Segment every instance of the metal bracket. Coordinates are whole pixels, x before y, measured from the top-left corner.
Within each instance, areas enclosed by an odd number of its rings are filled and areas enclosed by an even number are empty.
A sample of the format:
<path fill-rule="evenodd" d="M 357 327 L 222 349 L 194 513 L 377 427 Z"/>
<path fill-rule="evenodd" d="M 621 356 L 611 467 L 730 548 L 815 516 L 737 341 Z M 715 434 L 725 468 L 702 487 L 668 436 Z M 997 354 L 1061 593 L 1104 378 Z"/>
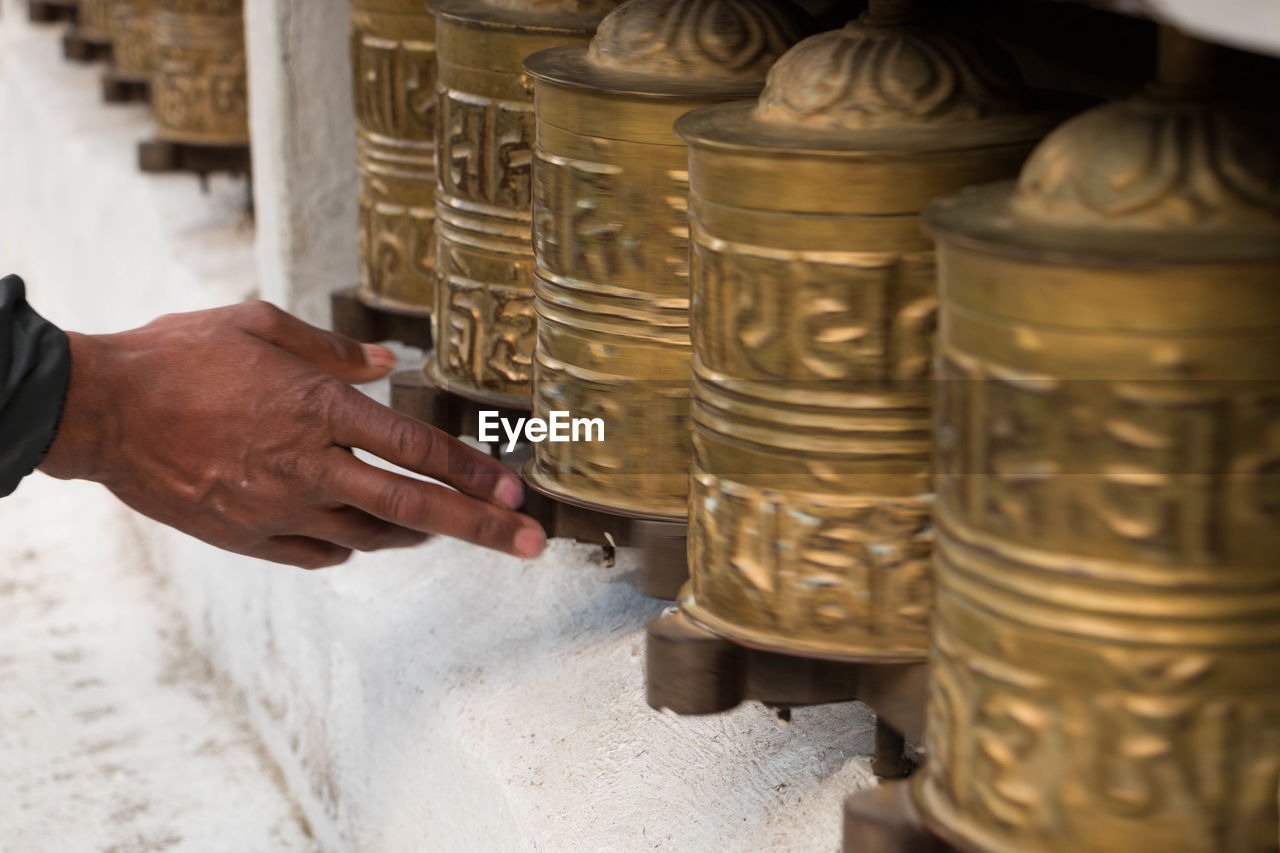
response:
<path fill-rule="evenodd" d="M 63 37 L 63 51 L 66 59 L 77 62 L 87 62 L 110 61 L 112 53 L 111 41 L 85 37 L 78 30 L 74 29 Z"/>
<path fill-rule="evenodd" d="M 724 712 L 750 699 L 772 707 L 784 708 L 859 700 L 872 707 L 877 713 L 876 751 L 872 770 L 881 778 L 903 778 L 915 768 L 905 750 L 906 736 L 918 741 L 922 737 L 926 682 L 925 663 L 893 664 L 838 661 L 789 655 L 742 646 L 699 625 L 682 611 L 672 608 L 646 626 L 646 698 L 651 707 L 692 715 Z"/>
<path fill-rule="evenodd" d="M 102 93 L 103 101 L 110 104 L 150 101 L 150 85 L 149 81 L 120 76 L 111 71 L 107 71 L 104 75 L 102 81 Z"/>
<path fill-rule="evenodd" d="M 210 146 L 156 139 L 140 142 L 138 150 L 138 162 L 140 170 L 145 173 L 191 172 L 203 177 L 213 172 L 227 172 L 235 174 L 249 174 L 251 170 L 251 156 L 249 145 Z"/>
<path fill-rule="evenodd" d="M 538 488 L 526 477 L 527 496 L 524 511 L 540 522 L 550 537 L 567 538 L 584 543 L 601 545 L 607 549 L 617 546 L 637 548 L 640 552 L 640 565 L 632 581 L 635 588 L 644 595 L 673 601 L 688 578 L 687 555 L 687 523 L 664 519 L 631 517 L 615 514 L 604 509 L 567 502 Z"/>
<path fill-rule="evenodd" d="M 335 331 L 360 341 L 369 342 L 392 340 L 427 350 L 432 346 L 431 314 L 427 311 L 418 312 L 372 304 L 361 298 L 356 287 L 335 290 L 330 296 L 332 325 Z"/>
<path fill-rule="evenodd" d="M 842 853 L 955 853 L 955 848 L 931 833 L 925 825 L 911 797 L 909 781 L 890 781 L 873 788 L 862 791 L 847 798 L 844 805 Z"/>

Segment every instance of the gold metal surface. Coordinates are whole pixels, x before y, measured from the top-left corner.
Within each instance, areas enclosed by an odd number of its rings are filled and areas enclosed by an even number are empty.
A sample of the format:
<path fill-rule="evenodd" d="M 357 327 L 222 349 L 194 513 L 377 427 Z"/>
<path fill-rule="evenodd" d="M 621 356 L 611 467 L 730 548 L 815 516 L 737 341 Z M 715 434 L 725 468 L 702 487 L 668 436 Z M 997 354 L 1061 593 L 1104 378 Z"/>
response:
<path fill-rule="evenodd" d="M 436 52 L 435 47 L 435 20 L 422 0 L 351 0 L 351 50 L 354 79 L 354 98 L 358 127 L 358 158 L 361 186 L 359 202 L 359 240 L 361 267 L 360 299 L 366 303 L 420 311 L 425 316 L 433 307 L 435 240 L 434 233 Z"/>
<path fill-rule="evenodd" d="M 81 0 L 75 31 L 84 40 L 106 42 L 110 40 L 109 30 L 111 10 L 114 0 Z"/>
<path fill-rule="evenodd" d="M 537 324 L 534 411 L 540 418 L 555 410 L 572 411 L 575 417 L 601 417 L 607 426 L 603 443 L 537 443 L 529 477 L 548 492 L 607 510 L 672 518 L 686 515 L 689 477 L 689 385 L 688 152 L 671 125 L 688 110 L 758 93 L 774 60 L 814 27 L 802 9 L 781 0 L 630 0 L 606 18 L 591 45 L 540 53 L 525 64 L 536 82 L 537 144 L 534 154 L 534 236 Z"/>
<path fill-rule="evenodd" d="M 782 652 L 856 661 L 923 660 L 932 595 L 930 568 L 932 533 L 930 382 L 937 300 L 932 244 L 919 225 L 926 202 L 974 182 L 1014 176 L 1031 148 L 1062 116 L 1032 109 L 1013 62 L 990 41 L 941 30 L 877 3 L 870 11 L 843 28 L 806 39 L 777 62 L 759 102 L 733 103 L 690 113 L 675 126 L 690 148 L 690 213 L 693 241 L 693 471 L 690 507 L 690 584 L 679 603 L 694 619 L 733 640 Z"/>
<path fill-rule="evenodd" d="M 936 579 L 926 762 L 915 792 L 929 826 L 964 848 L 998 853 L 1275 851 L 1277 842 L 1277 777 L 1280 772 L 1280 394 L 1280 157 L 1275 129 L 1210 93 L 1178 62 L 1177 71 L 1134 100 L 1102 106 L 1064 124 L 1037 148 L 1017 182 L 969 190 L 931 207 L 927 220 L 938 240 L 940 292 Z"/>
<path fill-rule="evenodd" d="M 138 82 L 149 82 L 155 70 L 155 45 L 151 20 L 152 0 L 111 0 L 108 25 L 112 49 L 112 71 L 118 79 Z"/>
<path fill-rule="evenodd" d="M 438 174 L 436 192 L 437 240 L 435 309 L 433 319 L 436 349 L 426 368 L 435 382 L 472 399 L 488 399 L 499 405 L 528 406 L 534 333 L 532 270 L 533 254 L 530 246 L 531 154 L 534 136 L 532 82 L 522 72 L 524 58 L 546 48 L 586 42 L 605 13 L 615 5 L 611 0 L 503 0 L 486 3 L 469 0 L 438 0 L 430 6 L 436 15 L 438 60 L 437 113 Z"/>
<path fill-rule="evenodd" d="M 157 123 L 157 135 L 161 140 L 208 146 L 244 146 L 249 142 L 245 42 L 242 0 L 154 0 L 153 24 L 156 52 L 156 71 L 153 81 L 153 106 Z"/>

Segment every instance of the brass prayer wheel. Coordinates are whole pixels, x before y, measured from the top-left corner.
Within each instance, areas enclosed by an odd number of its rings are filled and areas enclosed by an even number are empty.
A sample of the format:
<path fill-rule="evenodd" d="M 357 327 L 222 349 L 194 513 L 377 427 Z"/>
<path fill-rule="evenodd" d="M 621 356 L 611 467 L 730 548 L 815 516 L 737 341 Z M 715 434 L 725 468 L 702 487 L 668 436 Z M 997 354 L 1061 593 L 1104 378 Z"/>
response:
<path fill-rule="evenodd" d="M 351 50 L 354 79 L 354 101 L 358 127 L 359 201 L 360 299 L 365 302 L 420 313 L 425 320 L 432 307 L 434 266 L 435 111 L 436 81 L 435 19 L 422 0 L 351 0 Z"/>
<path fill-rule="evenodd" d="M 249 145 L 245 39 L 242 0 L 153 0 L 153 30 L 156 54 L 152 96 L 159 140 L 211 147 Z"/>
<path fill-rule="evenodd" d="M 693 461 L 689 551 L 691 582 L 680 598 L 681 609 L 702 626 L 752 647 L 838 660 L 904 662 L 924 659 L 932 595 L 931 372 L 937 302 L 932 244 L 919 225 L 927 202 L 977 181 L 1009 178 L 1063 114 L 1036 110 L 1013 62 L 993 41 L 937 28 L 912 16 L 906 4 L 875 2 L 857 21 L 803 41 L 779 60 L 760 99 L 694 111 L 676 122 L 676 132 L 689 143 L 693 281 Z"/>
<path fill-rule="evenodd" d="M 1276 850 L 1280 745 L 1280 338 L 1280 123 L 1236 107 L 1203 83 L 1206 47 L 1165 32 L 1159 83 L 1133 99 L 1093 109 L 1053 132 L 1029 159 L 1017 183 L 980 186 L 935 204 L 926 219 L 938 242 L 941 304 L 938 344 L 936 607 L 933 619 L 926 765 L 917 777 L 916 800 L 931 829 L 964 849 L 1009 853 L 1158 850 L 1164 853 Z"/>
<path fill-rule="evenodd" d="M 111 9 L 114 0 L 80 0 L 78 8 L 78 15 L 76 27 L 76 33 L 81 39 L 94 42 L 110 42 L 110 36 L 109 32 Z"/>
<path fill-rule="evenodd" d="M 586 42 L 602 16 L 615 5 L 611 0 L 438 0 L 429 7 L 436 13 L 438 62 L 437 105 L 436 286 L 434 322 L 436 349 L 426 368 L 436 385 L 498 406 L 528 407 L 534 334 L 532 271 L 533 256 L 530 244 L 531 198 L 531 152 L 534 138 L 533 87 L 521 68 L 525 57 L 547 48 Z"/>
<path fill-rule="evenodd" d="M 108 29 L 112 45 L 112 76 L 122 81 L 137 83 L 149 83 L 155 69 L 155 45 L 151 22 L 151 0 L 113 0 L 108 17 Z"/>
<path fill-rule="evenodd" d="M 680 518 L 687 512 L 689 469 L 689 378 L 688 151 L 671 127 L 686 111 L 759 93 L 772 62 L 815 27 L 805 11 L 784 0 L 631 0 L 606 17 L 590 45 L 543 52 L 525 62 L 537 90 L 537 145 L 534 155 L 534 249 L 537 260 L 535 291 L 538 329 L 533 410 L 539 418 L 564 409 L 576 417 L 601 418 L 607 426 L 603 442 L 537 443 L 528 476 L 536 487 L 563 499 L 615 513 Z"/>
<path fill-rule="evenodd" d="M 63 51 L 67 59 L 85 62 L 105 60 L 111 57 L 111 43 L 109 29 L 112 0 L 81 0 L 75 18 L 75 26 L 63 37 Z M 45 11 L 41 16 L 47 18 L 49 13 Z"/>

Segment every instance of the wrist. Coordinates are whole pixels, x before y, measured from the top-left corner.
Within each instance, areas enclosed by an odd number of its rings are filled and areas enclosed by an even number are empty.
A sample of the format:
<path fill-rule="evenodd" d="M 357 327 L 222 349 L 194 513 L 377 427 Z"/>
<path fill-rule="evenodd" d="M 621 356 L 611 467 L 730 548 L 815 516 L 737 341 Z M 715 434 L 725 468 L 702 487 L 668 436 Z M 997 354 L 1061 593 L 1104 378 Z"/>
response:
<path fill-rule="evenodd" d="M 39 470 L 58 479 L 98 479 L 102 469 L 103 452 L 112 431 L 110 401 L 111 372 L 110 367 L 112 345 L 106 336 L 94 336 L 68 332 L 71 355 L 71 375 L 57 432 L 46 456 L 39 466 Z"/>

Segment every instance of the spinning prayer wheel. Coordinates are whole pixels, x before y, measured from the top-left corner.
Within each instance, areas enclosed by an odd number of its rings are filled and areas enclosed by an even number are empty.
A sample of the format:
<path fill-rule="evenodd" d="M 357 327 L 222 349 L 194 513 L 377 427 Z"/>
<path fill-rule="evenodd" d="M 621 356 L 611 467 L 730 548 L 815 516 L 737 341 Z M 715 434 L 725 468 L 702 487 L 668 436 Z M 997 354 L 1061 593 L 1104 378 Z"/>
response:
<path fill-rule="evenodd" d="M 1037 148 L 1016 182 L 970 189 L 932 206 L 926 221 L 938 241 L 940 290 L 936 577 L 925 768 L 916 778 L 915 798 L 930 830 L 964 849 L 996 853 L 1273 851 L 1277 845 L 1277 779 L 1280 767 L 1280 348 L 1280 122 L 1235 104 L 1209 84 L 1207 46 L 1165 31 L 1157 83 L 1131 100 L 1100 106 L 1062 125 Z"/>
<path fill-rule="evenodd" d="M 155 70 L 155 44 L 151 21 L 151 0 L 112 0 L 108 18 L 108 29 L 112 46 L 111 67 L 104 76 L 103 87 L 104 100 L 111 102 L 149 99 L 151 78 Z"/>
<path fill-rule="evenodd" d="M 561 409 L 579 417 L 602 418 L 607 427 L 603 442 L 537 444 L 526 474 L 533 487 L 553 497 L 602 512 L 684 522 L 689 498 L 689 290 L 687 192 L 688 151 L 671 127 L 688 110 L 757 94 L 773 61 L 815 27 L 807 13 L 786 0 L 629 0 L 605 18 L 590 45 L 537 53 L 525 63 L 536 84 L 538 142 L 534 154 L 534 248 L 537 261 L 535 290 L 538 334 L 534 386 L 534 412 L 539 418 Z"/>
<path fill-rule="evenodd" d="M 112 0 L 79 0 L 76 25 L 63 39 L 64 54 L 67 59 L 84 62 L 107 60 L 111 58 L 110 19 Z"/>
<path fill-rule="evenodd" d="M 1023 86 L 1017 66 L 988 39 L 943 28 L 917 13 L 913 4 L 875 0 L 858 20 L 801 42 L 778 61 L 759 100 L 721 105 L 686 114 L 675 130 L 689 144 L 689 208 L 692 237 L 692 489 L 689 525 L 689 584 L 680 592 L 680 611 L 659 617 L 649 628 L 647 675 L 650 704 L 684 713 L 718 712 L 749 698 L 786 706 L 863 699 L 912 736 L 921 730 L 928 619 L 932 602 L 931 370 L 937 301 L 932 246 L 919 224 L 926 204 L 973 182 L 1014 176 L 1032 148 L 1064 115 Z M 809 672 L 804 680 L 780 681 L 781 663 L 752 674 L 777 656 Z M 883 680 L 909 679 L 889 703 Z M 903 775 L 899 762 L 881 774 Z"/>
<path fill-rule="evenodd" d="M 361 279 L 358 288 L 333 294 L 334 328 L 362 340 L 397 339 L 426 349 L 431 345 L 430 313 L 434 302 L 434 231 L 436 62 L 435 19 L 422 0 L 351 0 L 351 41 L 360 185 L 358 230 Z"/>
<path fill-rule="evenodd" d="M 436 236 L 435 351 L 426 368 L 435 386 L 493 407 L 528 408 L 534 339 L 531 222 L 531 153 L 534 139 L 533 86 L 521 67 L 526 57 L 543 49 L 586 42 L 602 16 L 614 6 L 612 0 L 438 0 L 430 6 L 435 13 L 438 39 Z"/>
<path fill-rule="evenodd" d="M 152 84 L 152 99 L 157 128 L 156 140 L 140 145 L 140 165 L 144 171 L 192 171 L 202 174 L 217 170 L 243 172 L 249 170 L 248 92 L 243 7 L 243 0 L 153 0 L 152 24 L 155 44 L 155 72 Z"/>

